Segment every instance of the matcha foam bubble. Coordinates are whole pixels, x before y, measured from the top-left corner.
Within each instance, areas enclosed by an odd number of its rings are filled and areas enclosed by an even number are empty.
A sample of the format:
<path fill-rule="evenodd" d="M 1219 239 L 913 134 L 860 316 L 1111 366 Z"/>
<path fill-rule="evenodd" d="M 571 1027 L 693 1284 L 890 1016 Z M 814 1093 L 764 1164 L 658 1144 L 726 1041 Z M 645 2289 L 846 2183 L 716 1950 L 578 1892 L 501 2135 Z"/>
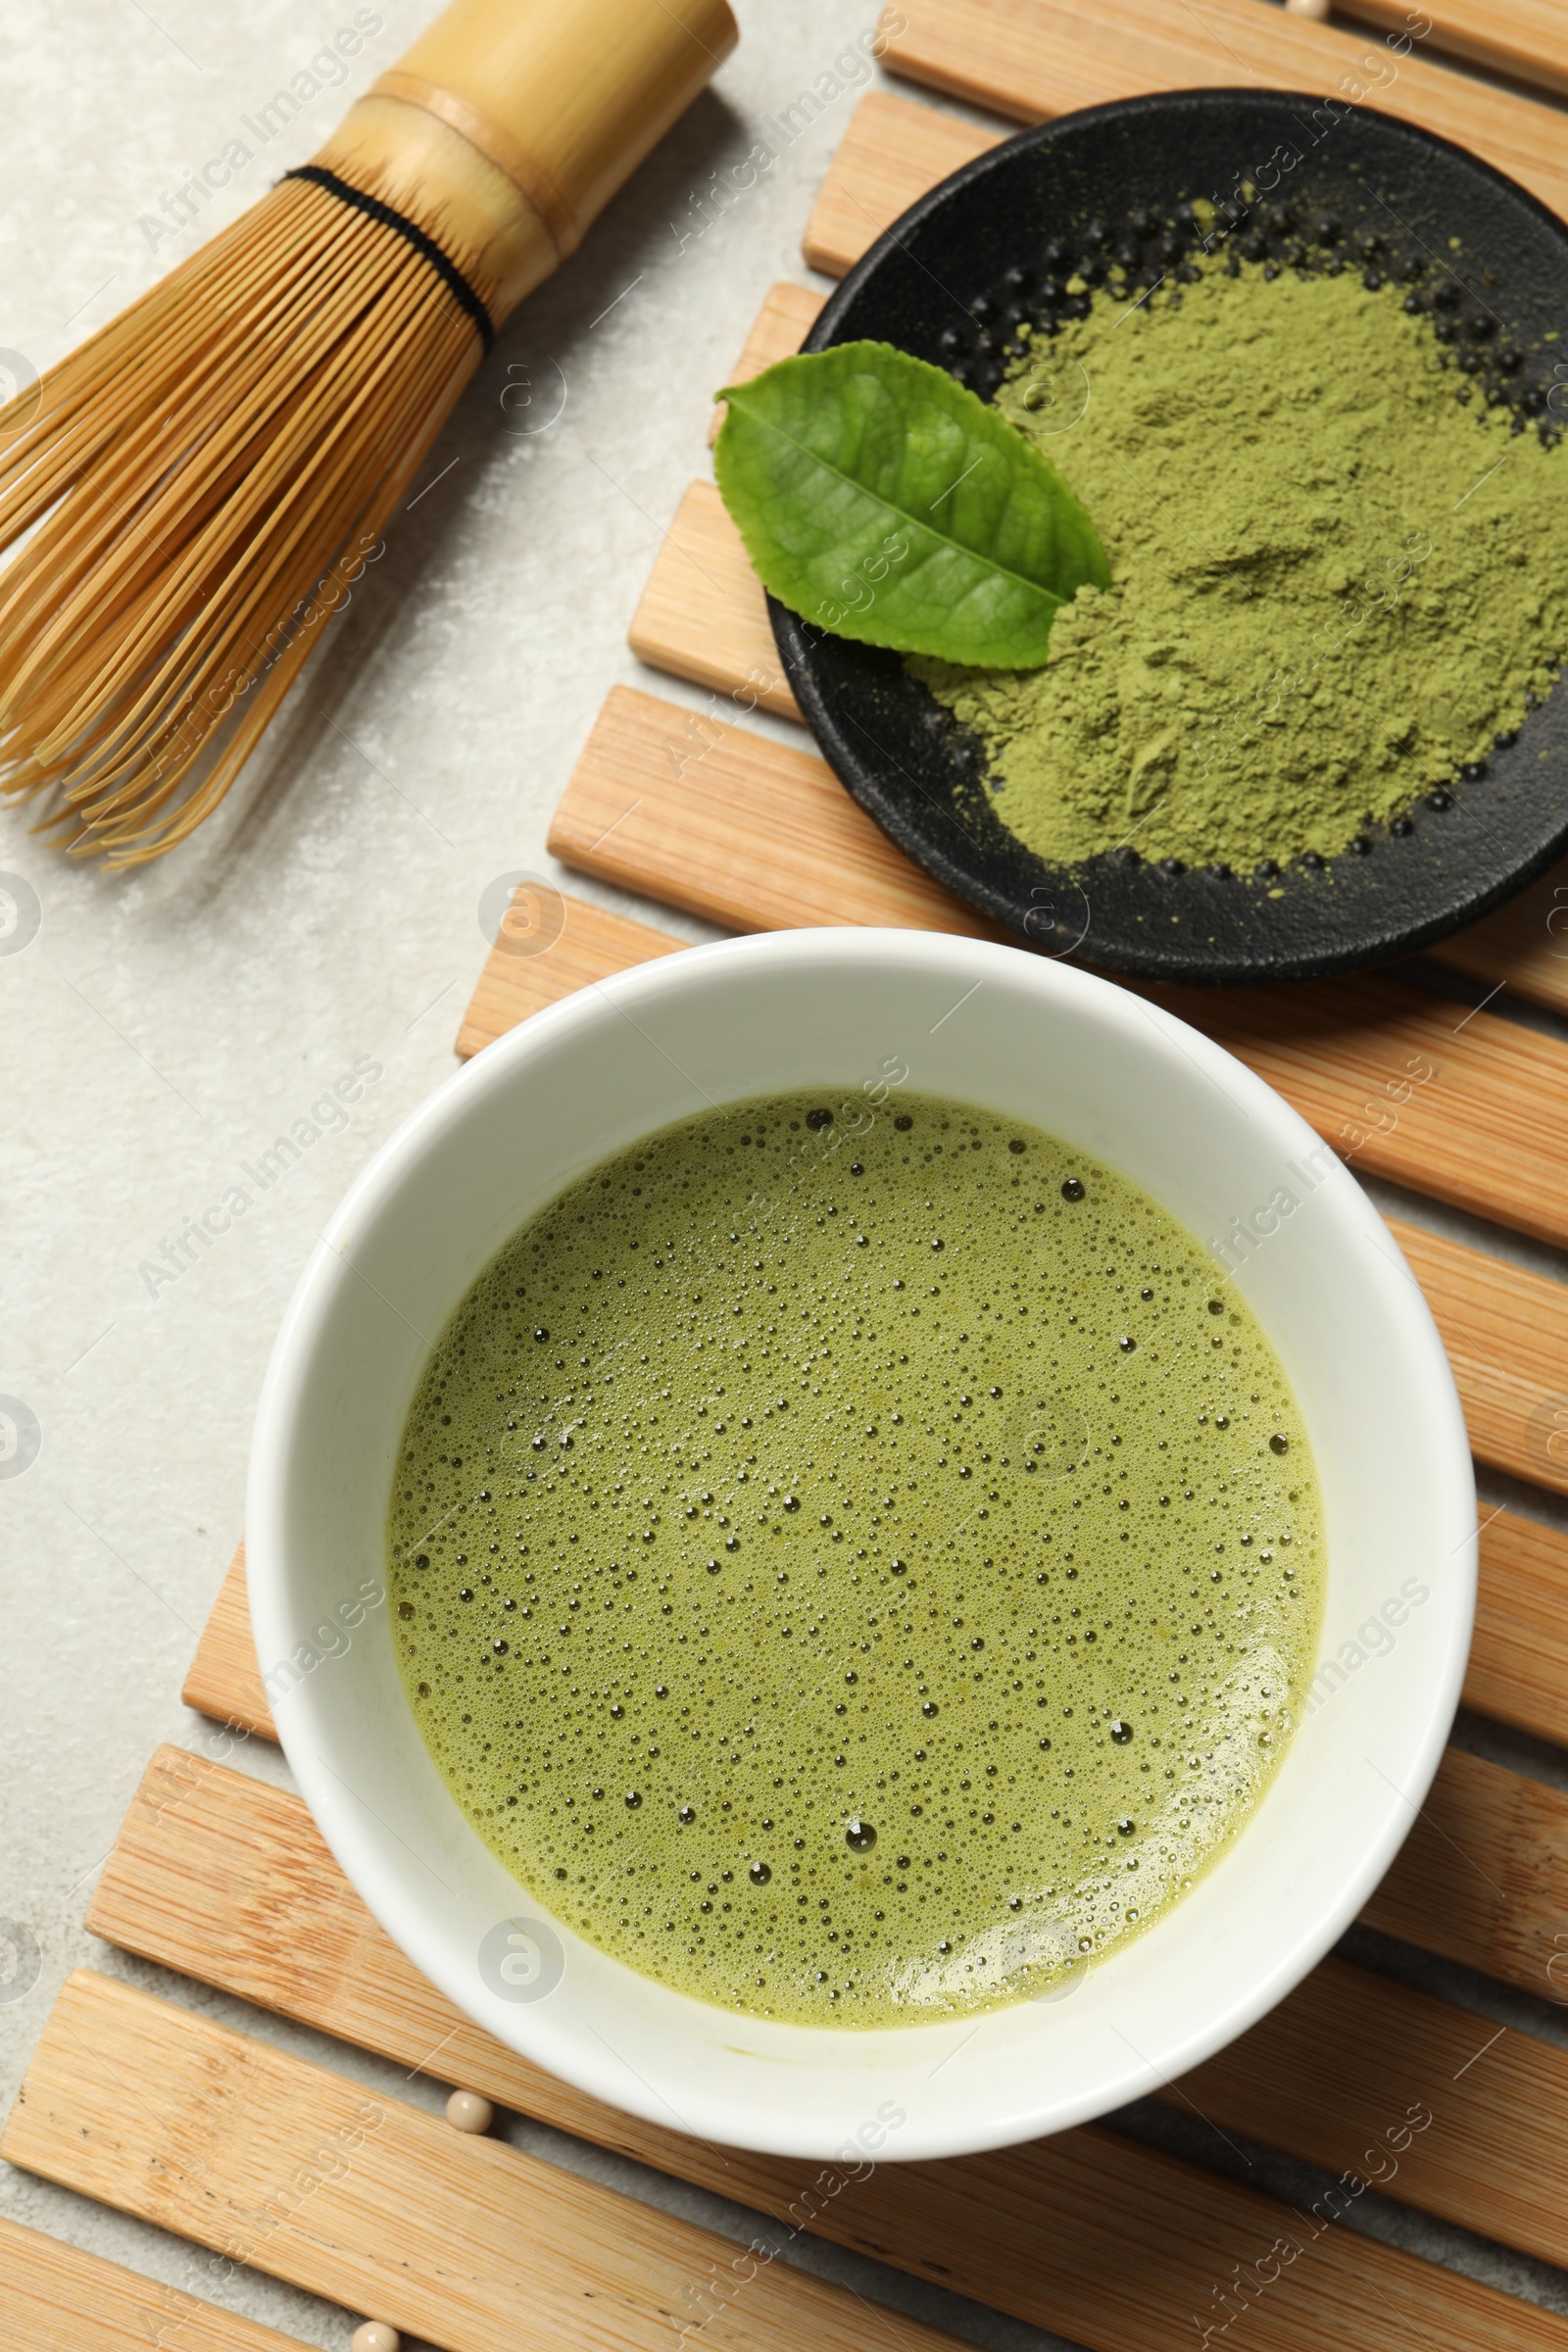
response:
<path fill-rule="evenodd" d="M 577 1182 L 511 1240 L 449 1322 L 415 1396 L 400 1450 L 388 1531 L 393 1633 L 409 1699 L 439 1769 L 476 1830 L 538 1901 L 593 1943 L 668 1985 L 729 2007 L 801 2023 L 911 2024 L 1040 1993 L 1159 1918 L 1237 1835 L 1278 1765 L 1310 1680 L 1322 1606 L 1318 1490 L 1299 1415 L 1265 1337 L 1199 1244 L 1129 1181 L 1045 1134 L 957 1104 L 905 1094 L 880 1111 L 825 1094 L 748 1102 L 666 1129 Z"/>

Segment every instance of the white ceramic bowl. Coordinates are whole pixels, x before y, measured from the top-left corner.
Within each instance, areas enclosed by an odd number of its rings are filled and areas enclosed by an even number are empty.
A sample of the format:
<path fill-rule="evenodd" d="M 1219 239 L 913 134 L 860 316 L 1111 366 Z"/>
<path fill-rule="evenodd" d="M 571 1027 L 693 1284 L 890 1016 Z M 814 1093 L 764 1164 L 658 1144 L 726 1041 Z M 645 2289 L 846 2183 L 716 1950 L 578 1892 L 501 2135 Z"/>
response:
<path fill-rule="evenodd" d="M 1395 1855 L 1430 1784 L 1459 1692 L 1475 1602 L 1476 1500 L 1460 1408 L 1433 1320 L 1387 1228 L 1355 1183 L 1275 1093 L 1206 1039 L 1130 993 L 1017 950 L 912 932 L 833 929 L 755 938 L 664 957 L 571 997 L 496 1043 L 415 1114 L 369 1164 L 315 1252 L 285 1317 L 261 1398 L 248 1494 L 248 1559 L 255 1634 L 286 1752 L 322 1834 L 371 1912 L 430 1980 L 502 2041 L 605 2101 L 714 2141 L 827 2160 L 844 2149 L 912 2160 L 1013 2143 L 1094 2117 L 1183 2073 L 1246 2029 L 1290 1990 L 1353 1918 Z M 394 1450 L 430 1345 L 482 1267 L 517 1225 L 609 1152 L 710 1104 L 806 1086 L 856 1090 L 893 1058 L 907 1064 L 909 1087 L 1010 1114 L 1071 1140 L 1135 1179 L 1206 1244 L 1229 1239 L 1240 1285 L 1282 1359 L 1308 1425 L 1326 1503 L 1330 1566 L 1319 1691 L 1255 1815 L 1214 1869 L 1155 1927 L 1058 1995 L 955 2023 L 841 2032 L 756 2022 L 660 1987 L 553 1923 L 478 1839 L 435 1771 L 403 1696 L 380 1590 Z"/>

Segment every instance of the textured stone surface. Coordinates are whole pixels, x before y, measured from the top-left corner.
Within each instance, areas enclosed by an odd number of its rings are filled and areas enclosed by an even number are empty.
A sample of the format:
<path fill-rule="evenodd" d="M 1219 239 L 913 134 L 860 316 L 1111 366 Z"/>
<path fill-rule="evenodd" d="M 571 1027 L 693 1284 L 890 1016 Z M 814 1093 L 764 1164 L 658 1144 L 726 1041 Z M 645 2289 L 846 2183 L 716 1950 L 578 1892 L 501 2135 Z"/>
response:
<path fill-rule="evenodd" d="M 799 233 L 853 101 L 831 105 L 716 228 L 682 245 L 692 194 L 875 19 L 873 0 L 738 0 L 743 48 L 565 270 L 513 320 L 465 399 L 378 564 L 223 812 L 182 853 L 131 877 L 68 862 L 28 834 L 25 812 L 0 809 L 0 869 L 24 877 L 42 906 L 37 937 L 0 959 L 0 1386 L 37 1416 L 41 1449 L 24 1476 L 0 1479 L 0 1915 L 32 1931 L 39 1976 L 0 1983 L 0 2103 L 9 2106 L 53 1995 L 70 1966 L 105 1958 L 80 1926 L 92 1879 L 157 1740 L 222 1752 L 176 1699 L 180 1679 L 240 1526 L 249 1425 L 271 1333 L 323 1219 L 373 1149 L 453 1067 L 452 1036 L 483 956 L 479 902 L 498 875 L 549 870 L 546 820 L 606 690 L 640 675 L 623 636 L 662 530 L 705 455 L 706 411 L 769 282 L 801 271 Z M 8 100 L 0 245 L 0 347 L 46 365 L 194 245 L 197 227 L 151 245 L 141 223 L 354 15 L 340 0 L 0 0 L 0 82 Z M 201 2292 L 214 2284 L 189 2248 L 9 2172 L 0 2209 Z M 1044 2339 L 823 2247 L 790 2254 L 999 2348 Z M 263 1193 L 243 1173 L 357 1061 L 377 1071 L 351 1113 Z M 318 143 L 343 97 L 324 92 L 198 219 L 205 233 Z M 343 2315 L 243 2273 L 220 2291 L 232 2307 L 327 2346 L 347 2343 Z M 246 1213 L 174 1280 L 143 1275 L 168 1240 L 236 1184 L 255 1196 Z M 747 2234 L 745 2218 L 538 2131 L 518 2139 Z M 176 1983 L 172 1993 L 375 2082 L 398 2083 L 373 2062 Z M 360 85 L 386 67 L 431 12 L 422 0 L 379 0 L 386 26 L 355 65 Z M 541 406 L 501 404 L 525 368 Z M 252 1742 L 247 1768 L 281 1777 L 277 1755 Z M 157 1973 L 110 1956 L 106 1964 L 148 1983 Z M 406 2086 L 439 2108 L 445 2085 Z"/>

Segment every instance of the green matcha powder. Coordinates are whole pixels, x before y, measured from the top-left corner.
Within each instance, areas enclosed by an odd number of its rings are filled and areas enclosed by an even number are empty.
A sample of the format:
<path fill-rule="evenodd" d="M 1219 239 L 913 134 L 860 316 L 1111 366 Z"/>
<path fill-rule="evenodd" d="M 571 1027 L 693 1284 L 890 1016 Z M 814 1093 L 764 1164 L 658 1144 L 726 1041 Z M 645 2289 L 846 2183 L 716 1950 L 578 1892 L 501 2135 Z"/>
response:
<path fill-rule="evenodd" d="M 1045 860 L 1069 865 L 1127 843 L 1149 859 L 1237 866 L 1341 852 L 1366 822 L 1387 822 L 1517 729 L 1568 652 L 1568 464 L 1446 366 L 1429 320 L 1349 273 L 1266 276 L 1254 267 L 1232 278 L 1219 270 L 1132 309 L 1102 299 L 1054 337 L 1037 334 L 997 404 L 1061 471 L 1098 524 L 1116 584 L 1083 591 L 1054 620 L 1048 665 L 1033 671 L 983 671 L 919 660 L 910 666 L 984 745 L 999 817 Z"/>

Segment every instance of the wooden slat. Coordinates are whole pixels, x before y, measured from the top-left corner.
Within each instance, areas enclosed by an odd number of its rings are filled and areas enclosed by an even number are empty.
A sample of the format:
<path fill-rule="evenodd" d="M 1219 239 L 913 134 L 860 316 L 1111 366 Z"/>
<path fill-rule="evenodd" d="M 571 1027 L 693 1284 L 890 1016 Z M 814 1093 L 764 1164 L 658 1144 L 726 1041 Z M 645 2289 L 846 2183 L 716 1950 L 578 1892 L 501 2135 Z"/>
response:
<path fill-rule="evenodd" d="M 1342 1961 L 1329 1960 L 1260 2024 L 1174 2086 L 1171 2103 L 1187 2103 L 1222 2130 L 1253 2138 L 1329 2172 L 1369 2171 L 1368 2150 L 1381 2147 L 1382 2193 L 1557 2265 L 1568 2259 L 1568 2054 L 1528 2034 L 1498 2032 L 1490 2021 Z M 1396 2118 L 1414 2134 L 1391 2148 L 1384 2136 Z"/>
<path fill-rule="evenodd" d="M 1492 986 L 1504 983 L 1515 995 L 1558 1012 L 1568 1014 L 1568 864 L 1560 864 L 1495 912 L 1428 951 L 1429 957 Z"/>
<path fill-rule="evenodd" d="M 1552 108 L 1474 80 L 1418 53 L 1396 59 L 1384 40 L 1286 14 L 1252 0 L 1212 0 L 1173 10 L 1162 0 L 1119 0 L 1112 11 L 1100 0 L 900 0 L 886 19 L 888 68 L 1018 121 L 1034 122 L 1111 99 L 1197 85 L 1279 88 L 1356 99 L 1457 141 L 1521 182 L 1553 211 L 1568 216 L 1568 161 L 1562 117 Z"/>
<path fill-rule="evenodd" d="M 1479 1461 L 1560 1493 L 1568 1491 L 1568 1287 L 1515 1267 L 1402 1221 L 1394 1219 L 1391 1226 L 1428 1299 L 1444 1341 L 1463 1405 L 1471 1447 Z"/>
<path fill-rule="evenodd" d="M 521 969 L 514 958 L 503 957 L 493 949 L 486 960 L 459 1035 L 457 1051 L 466 1059 L 530 1015 L 571 992 L 578 983 L 554 986 L 564 975 L 549 956 L 532 959 Z M 591 977 L 602 980 L 646 958 L 634 954 L 618 957 L 609 953 Z M 683 944 L 665 934 L 660 934 L 673 950 Z M 572 898 L 572 906 L 586 906 L 588 903 Z"/>
<path fill-rule="evenodd" d="M 1002 134 L 875 90 L 859 102 L 816 198 L 802 244 L 807 264 L 834 277 L 845 275 L 876 238 L 932 186 L 998 142 Z"/>
<path fill-rule="evenodd" d="M 662 544 L 631 624 L 628 643 L 643 662 L 724 694 L 726 715 L 758 706 L 798 721 L 802 714 L 779 659 L 757 579 L 733 525 L 719 533 L 712 528 L 710 509 L 719 497 L 712 484 L 692 484 Z M 710 724 L 702 713 L 689 713 L 671 741 L 667 755 L 673 763 L 702 758 Z M 750 628 L 743 648 L 736 625 L 737 600 L 753 609 L 747 616 L 760 624 Z"/>
<path fill-rule="evenodd" d="M 706 720 L 702 746 L 693 748 L 684 709 L 630 689 L 612 689 L 552 821 L 548 846 L 564 862 L 741 931 L 859 922 L 992 937 L 992 928 L 906 859 L 845 794 L 816 757 L 717 720 Z"/>
<path fill-rule="evenodd" d="M 616 970 L 677 950 L 683 943 L 663 932 L 561 893 L 562 929 L 549 946 L 534 954 L 518 954 L 503 935 L 490 952 L 456 1042 L 457 1054 L 466 1059 L 521 1018 Z"/>
<path fill-rule="evenodd" d="M 167 2345 L 172 2352 L 308 2352 L 303 2344 L 165 2282 L 143 2277 L 5 2219 L 0 2219 L 0 2305 L 5 2352 L 148 2352 L 149 2345 Z"/>
<path fill-rule="evenodd" d="M 724 382 L 734 387 L 747 382 L 780 360 L 797 353 L 823 307 L 824 297 L 792 281 L 779 281 L 769 289 L 744 347 Z M 716 404 L 707 434 L 710 444 L 715 441 L 726 412 L 725 404 Z"/>
<path fill-rule="evenodd" d="M 554 817 L 549 847 L 564 863 L 741 930 L 871 922 L 995 937 L 983 920 L 924 876 L 846 795 L 818 757 L 713 719 L 708 749 L 682 767 L 675 757 L 685 713 L 658 698 L 616 688 L 608 700 Z M 1465 1016 L 1396 982 L 1371 978 L 1278 991 L 1157 992 L 1274 1085 L 1342 1151 L 1358 1142 L 1357 1166 L 1553 1241 L 1568 1241 L 1568 1048 L 1482 1012 Z M 1568 1329 L 1554 1285 L 1535 1280 L 1532 1297 L 1548 1315 L 1542 1348 L 1497 1373 L 1501 1388 L 1537 1409 L 1545 1387 L 1568 1396 Z M 1487 1458 L 1545 1483 L 1568 1489 L 1568 1463 L 1534 1457 L 1513 1410 L 1489 1416 Z M 1417 1072 L 1409 1099 L 1395 1109 L 1389 1093 Z M 1381 1107 L 1387 1131 L 1361 1129 Z"/>
<path fill-rule="evenodd" d="M 1482 1528 L 1477 1621 L 1463 1692 L 1464 1704 L 1502 1722 L 1568 1747 L 1568 1537 L 1513 1511 L 1486 1515 Z"/>
<path fill-rule="evenodd" d="M 1559 0 L 1428 0 L 1419 12 L 1431 22 L 1430 45 L 1457 58 L 1480 65 L 1554 93 L 1568 93 L 1568 24 Z M 1381 29 L 1403 30 L 1415 11 L 1403 0 L 1342 0 L 1336 13 L 1343 18 L 1361 20 Z"/>
<path fill-rule="evenodd" d="M 0 2142 L 9 2162 L 227 2254 L 242 2246 L 253 2267 L 456 2352 L 663 2352 L 702 2309 L 686 2299 L 718 2273 L 735 2281 L 735 2246 L 714 2234 L 488 2138 L 462 2135 L 438 2118 L 89 1971 L 74 1974 L 61 1991 Z M 779 2263 L 757 2266 L 702 2327 L 703 2342 L 728 2352 L 958 2352 L 952 2337 Z"/>
<path fill-rule="evenodd" d="M 244 1544 L 241 1539 L 230 1561 L 217 1600 L 205 1626 L 181 1690 L 182 1703 L 232 1728 L 275 1739 L 253 1639 L 246 1589 Z"/>
<path fill-rule="evenodd" d="M 795 2211 L 815 2168 L 707 2145 L 603 2107 L 506 2050 L 458 2015 L 405 1961 L 349 1891 L 297 1799 L 215 1768 L 197 1795 L 172 1814 L 152 1786 L 139 1794 L 93 1906 L 92 1927 L 135 1950 L 408 2064 L 439 2047 L 439 2077 L 773 2214 Z M 1285 2208 L 1097 2131 L 1078 2131 L 999 2155 L 884 2169 L 821 2201 L 809 2228 L 1107 2352 L 1161 2352 L 1187 2330 L 1193 2311 L 1219 2319 L 1208 2290 L 1283 2233 L 1311 2231 Z M 1250 2347 L 1328 2352 L 1334 2326 L 1353 2326 L 1341 2301 L 1347 2289 L 1369 2298 L 1379 2346 L 1482 2342 L 1494 2352 L 1519 2340 L 1568 2343 L 1568 2324 L 1548 2322 L 1497 2297 L 1472 2307 L 1464 2281 L 1331 2230 L 1254 2314 L 1240 2341 Z M 1446 2087 L 1422 2092 L 1436 2119 L 1403 2158 L 1407 2177 L 1459 2196 L 1462 2146 L 1501 2129 L 1508 2098 L 1521 2099 L 1508 2170 L 1549 2172 L 1562 2124 L 1548 2109 L 1568 2061 L 1544 2052 L 1545 2073 L 1531 2074 L 1536 2043 L 1492 2067 L 1464 2093 L 1446 2082 L 1483 2038 L 1464 2015 L 1428 2002 L 1411 2011 L 1420 2049 L 1438 2063 Z M 1537 2181 L 1525 2210 L 1534 2239 L 1557 2245 L 1561 2184 Z M 1406 2062 L 1396 2051 L 1383 2061 L 1386 2083 L 1400 2105 L 1375 2123 L 1384 2133 L 1405 2105 Z M 1360 1999 L 1362 1972 L 1342 1968 L 1330 1980 L 1340 2001 Z M 1449 2137 L 1442 2157 L 1421 2145 L 1442 2128 Z"/>
<path fill-rule="evenodd" d="M 1450 1747 L 1400 1855 L 1361 1915 L 1371 1927 L 1547 1999 L 1568 2000 L 1568 1799 L 1560 1790 Z"/>
<path fill-rule="evenodd" d="M 643 661 L 672 675 L 731 693 L 756 670 L 778 659 L 762 589 L 715 484 L 699 478 L 685 491 L 670 539 L 659 550 L 630 633 L 630 645 Z M 698 579 L 704 584 L 704 610 L 699 623 L 688 620 L 684 607 Z M 792 694 L 788 703 L 773 706 L 783 716 L 801 717 Z"/>
<path fill-rule="evenodd" d="M 1568 1243 L 1568 1046 L 1494 1014 L 1464 1010 L 1392 979 L 1369 975 L 1264 990 L 1155 989 L 1157 1001 L 1225 1047 L 1276 1088 L 1352 1166 L 1560 1246 Z M 1554 1384 L 1568 1387 L 1567 1326 L 1554 1349 L 1545 1337 L 1532 1363 L 1535 1394 L 1549 1363 Z M 1535 1280 L 1534 1294 L 1552 1299 L 1556 1286 Z M 1389 1093 L 1409 1085 L 1409 1098 L 1395 1106 Z M 1555 1301 L 1568 1314 L 1568 1289 Z"/>
<path fill-rule="evenodd" d="M 1482 2065 L 1473 2062 L 1492 2030 L 1469 2014 L 1342 1963 L 1327 1963 L 1261 2024 L 1167 2095 L 1212 2119 L 1334 2172 L 1352 2167 L 1388 2121 L 1424 2099 L 1441 2127 L 1417 2137 L 1387 2192 L 1554 2262 L 1568 2261 L 1568 2055 L 1524 2035 L 1509 2035 Z M 423 2035 L 429 2047 L 458 2022 L 365 1912 L 297 1798 L 214 1765 L 193 1776 L 181 1750 L 162 1749 L 145 1775 L 88 1914 L 92 1932 L 140 1955 L 398 2059 Z M 677 2139 L 621 2119 L 611 2129 L 601 2109 L 465 2027 L 461 2044 L 442 2049 L 440 2076 L 469 2083 L 479 2042 L 486 2093 L 551 2122 L 680 2171 L 691 2162 Z M 1320 2053 L 1332 2043 L 1342 2062 L 1325 2071 Z M 390 2042 L 388 2020 L 406 2020 Z"/>

